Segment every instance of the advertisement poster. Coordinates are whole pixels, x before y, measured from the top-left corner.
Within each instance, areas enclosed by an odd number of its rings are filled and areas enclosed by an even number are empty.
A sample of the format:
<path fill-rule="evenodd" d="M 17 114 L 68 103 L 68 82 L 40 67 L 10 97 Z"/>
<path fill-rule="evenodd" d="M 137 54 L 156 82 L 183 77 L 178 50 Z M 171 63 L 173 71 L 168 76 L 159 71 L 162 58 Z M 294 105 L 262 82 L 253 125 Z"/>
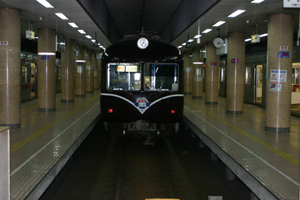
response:
<path fill-rule="evenodd" d="M 282 87 L 281 83 L 275 82 L 271 82 L 270 85 L 270 91 L 281 91 Z"/>
<path fill-rule="evenodd" d="M 287 70 L 271 70 L 270 78 L 270 82 L 278 82 L 276 83 L 286 82 L 287 78 Z"/>

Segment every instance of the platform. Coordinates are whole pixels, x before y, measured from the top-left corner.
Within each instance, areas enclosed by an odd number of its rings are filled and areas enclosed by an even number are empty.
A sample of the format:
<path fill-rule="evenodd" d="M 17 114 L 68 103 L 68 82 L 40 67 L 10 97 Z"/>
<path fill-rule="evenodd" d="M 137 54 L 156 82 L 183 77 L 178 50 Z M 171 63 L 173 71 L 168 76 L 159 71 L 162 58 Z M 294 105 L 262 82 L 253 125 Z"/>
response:
<path fill-rule="evenodd" d="M 96 91 L 93 93 L 87 93 L 85 97 L 75 97 L 75 101 L 71 103 L 61 103 L 60 94 L 57 94 L 56 103 L 56 111 L 52 112 L 39 112 L 37 106 L 37 100 L 28 101 L 21 104 L 21 129 L 11 129 L 11 186 L 11 200 L 32 199 L 37 200 L 52 181 L 77 148 L 96 124 L 100 118 L 100 92 Z"/>
<path fill-rule="evenodd" d="M 300 137 L 300 118 L 291 117 L 291 125 L 289 133 L 273 133 L 264 131 L 265 127 L 265 109 L 260 107 L 248 104 L 244 104 L 244 110 L 243 114 L 231 115 L 233 114 L 226 114 L 226 99 L 221 97 L 217 105 L 213 105 L 205 104 L 205 98 L 197 99 L 192 98 L 191 95 L 185 95 L 184 120 L 192 130 L 228 167 L 234 173 L 247 185 L 254 194 L 261 199 L 299 199 L 299 181 L 300 163 L 299 159 Z"/>

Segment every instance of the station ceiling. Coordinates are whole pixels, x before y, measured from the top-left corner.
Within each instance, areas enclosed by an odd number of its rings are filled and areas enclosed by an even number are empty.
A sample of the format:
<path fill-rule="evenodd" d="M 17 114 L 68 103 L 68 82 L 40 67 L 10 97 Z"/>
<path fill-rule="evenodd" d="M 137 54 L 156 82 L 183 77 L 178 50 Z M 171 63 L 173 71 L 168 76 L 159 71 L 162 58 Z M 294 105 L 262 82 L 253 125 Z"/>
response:
<path fill-rule="evenodd" d="M 149 33 L 156 34 L 169 43 L 178 46 L 197 35 L 200 28 L 201 39 L 201 43 L 192 42 L 192 46 L 203 46 L 207 41 L 211 41 L 216 37 L 218 32 L 220 36 L 224 38 L 229 32 L 236 31 L 240 31 L 245 33 L 245 39 L 250 37 L 253 34 L 260 34 L 267 33 L 268 16 L 272 14 L 283 13 L 294 15 L 294 32 L 297 32 L 299 28 L 299 9 L 291 8 L 283 8 L 283 0 L 265 0 L 258 4 L 251 3 L 252 0 L 138 0 L 47 0 L 55 8 L 45 8 L 35 0 L 0 0 L 0 8 L 12 8 L 21 10 L 22 37 L 25 37 L 25 31 L 31 29 L 38 34 L 38 29 L 43 28 L 51 28 L 56 29 L 59 38 L 68 38 L 75 39 L 76 43 L 87 46 L 90 49 L 101 50 L 97 47 L 94 47 L 91 41 L 77 31 L 78 29 L 82 29 L 93 38 L 106 48 L 121 39 L 127 34 L 135 34 L 142 31 Z M 242 9 L 247 11 L 235 18 L 226 17 L 237 9 Z M 54 14 L 59 12 L 64 13 L 70 20 L 62 20 Z M 219 27 L 212 27 L 212 25 L 221 20 L 227 22 Z M 71 27 L 67 22 L 74 22 L 80 27 L 76 29 Z M 210 33 L 202 34 L 201 32 L 208 28 L 212 29 Z M 266 40 L 266 37 L 261 39 Z"/>

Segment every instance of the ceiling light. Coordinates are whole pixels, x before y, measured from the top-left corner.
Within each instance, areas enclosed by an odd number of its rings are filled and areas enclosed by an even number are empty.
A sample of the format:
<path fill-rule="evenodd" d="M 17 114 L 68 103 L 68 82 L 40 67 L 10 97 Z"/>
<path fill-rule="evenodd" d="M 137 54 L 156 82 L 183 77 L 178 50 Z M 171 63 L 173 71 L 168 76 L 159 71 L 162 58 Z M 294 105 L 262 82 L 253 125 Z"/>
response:
<path fill-rule="evenodd" d="M 97 41 L 94 39 L 91 40 L 93 43 Z"/>
<path fill-rule="evenodd" d="M 55 15 L 56 15 L 63 20 L 68 20 L 68 18 L 62 13 L 55 13 Z"/>
<path fill-rule="evenodd" d="M 182 46 L 178 46 L 177 48 L 182 48 Z"/>
<path fill-rule="evenodd" d="M 182 43 L 182 46 L 185 46 L 186 44 L 187 43 Z"/>
<path fill-rule="evenodd" d="M 197 39 L 201 37 L 203 35 L 198 35 L 200 34 L 196 35 L 195 34 L 194 38 Z"/>
<path fill-rule="evenodd" d="M 75 60 L 75 62 L 80 63 L 87 62 L 84 60 Z"/>
<path fill-rule="evenodd" d="M 85 35 L 86 38 L 91 39 L 93 38 L 89 35 Z"/>
<path fill-rule="evenodd" d="M 268 36 L 268 33 L 263 33 L 265 34 L 260 35 L 260 37 L 264 37 Z"/>
<path fill-rule="evenodd" d="M 213 25 L 211 26 L 215 27 L 218 27 L 227 22 L 225 21 L 219 21 Z"/>
<path fill-rule="evenodd" d="M 265 0 L 254 0 L 250 3 L 260 3 L 264 1 Z"/>
<path fill-rule="evenodd" d="M 186 42 L 193 42 L 194 40 L 195 39 L 190 39 Z"/>
<path fill-rule="evenodd" d="M 193 64 L 203 64 L 203 62 L 193 62 Z"/>
<path fill-rule="evenodd" d="M 245 12 L 245 10 L 236 10 L 236 11 L 232 13 L 227 17 L 235 17 Z"/>
<path fill-rule="evenodd" d="M 53 52 L 39 52 L 38 55 L 57 55 Z"/>
<path fill-rule="evenodd" d="M 86 32 L 84 30 L 80 29 L 77 31 L 82 34 L 86 34 Z"/>
<path fill-rule="evenodd" d="M 211 29 L 206 29 L 201 33 L 207 33 L 213 30 Z"/>
<path fill-rule="evenodd" d="M 78 26 L 73 22 L 71 22 L 67 24 L 71 25 L 70 26 L 74 28 L 78 28 Z"/>
<path fill-rule="evenodd" d="M 251 41 L 251 38 L 247 38 L 246 40 L 245 38 L 245 42 Z"/>
<path fill-rule="evenodd" d="M 54 8 L 50 3 L 45 0 L 37 0 L 37 2 L 38 2 L 44 6 L 44 7 L 49 8 Z"/>

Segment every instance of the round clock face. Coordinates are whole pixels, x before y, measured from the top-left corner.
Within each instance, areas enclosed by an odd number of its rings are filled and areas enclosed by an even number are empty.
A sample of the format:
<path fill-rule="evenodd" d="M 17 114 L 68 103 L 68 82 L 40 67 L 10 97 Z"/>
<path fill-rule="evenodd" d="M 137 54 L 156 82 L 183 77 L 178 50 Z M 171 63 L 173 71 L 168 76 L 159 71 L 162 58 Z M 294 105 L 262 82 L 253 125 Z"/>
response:
<path fill-rule="evenodd" d="M 149 41 L 145 38 L 141 37 L 143 38 L 140 38 L 137 42 L 137 46 L 141 49 L 146 49 L 148 47 L 149 43 Z"/>
<path fill-rule="evenodd" d="M 224 44 L 224 40 L 223 39 L 218 37 L 219 38 L 215 38 L 213 41 L 213 45 L 217 48 L 221 48 Z"/>

